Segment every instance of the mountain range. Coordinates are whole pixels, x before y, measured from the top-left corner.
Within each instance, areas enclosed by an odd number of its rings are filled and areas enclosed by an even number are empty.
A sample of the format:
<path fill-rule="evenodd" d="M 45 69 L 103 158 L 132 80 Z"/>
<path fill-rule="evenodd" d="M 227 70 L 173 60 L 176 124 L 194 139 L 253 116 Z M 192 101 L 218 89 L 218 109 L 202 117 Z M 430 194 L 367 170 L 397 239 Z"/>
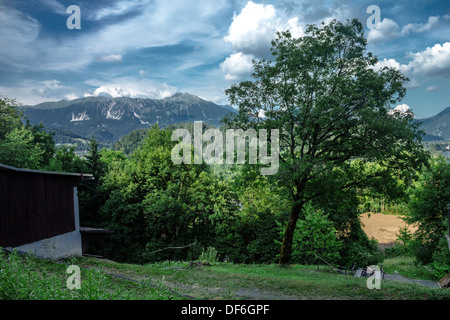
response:
<path fill-rule="evenodd" d="M 129 98 L 125 97 L 114 98 L 106 97 L 89 97 L 72 100 L 65 100 L 54 102 L 47 102 L 31 106 L 22 107 L 24 114 L 31 124 L 37 124 L 41 122 L 47 130 L 55 132 L 55 140 L 57 144 L 68 144 L 77 145 L 77 150 L 85 150 L 90 137 L 94 136 L 101 146 L 110 146 L 124 136 L 137 129 L 150 128 L 152 124 L 157 124 L 161 127 L 188 122 L 201 121 L 208 125 L 218 126 L 225 115 L 236 110 L 230 106 L 219 105 L 187 93 L 178 93 L 172 96 L 162 99 Z M 424 141 L 435 141 L 450 140 L 450 106 L 435 116 L 424 119 L 417 119 L 426 133 Z"/>
<path fill-rule="evenodd" d="M 25 116 L 33 125 L 42 122 L 47 130 L 55 132 L 55 140 L 57 144 L 77 144 L 79 149 L 84 149 L 88 139 L 93 135 L 101 146 L 107 146 L 112 144 L 123 136 L 134 130 L 142 128 L 148 128 L 157 123 L 161 128 L 169 125 L 197 121 L 202 121 L 206 124 L 217 126 L 225 115 L 236 110 L 230 106 L 222 106 L 202 99 L 196 96 L 185 93 L 178 93 L 172 96 L 162 99 L 150 99 L 121 97 L 117 98 L 99 97 L 90 97 L 72 100 L 65 100 L 54 102 L 46 102 L 36 105 L 22 107 Z"/>
<path fill-rule="evenodd" d="M 448 107 L 436 115 L 425 119 L 419 119 L 422 128 L 426 133 L 425 140 L 430 141 L 450 140 L 450 107 Z"/>

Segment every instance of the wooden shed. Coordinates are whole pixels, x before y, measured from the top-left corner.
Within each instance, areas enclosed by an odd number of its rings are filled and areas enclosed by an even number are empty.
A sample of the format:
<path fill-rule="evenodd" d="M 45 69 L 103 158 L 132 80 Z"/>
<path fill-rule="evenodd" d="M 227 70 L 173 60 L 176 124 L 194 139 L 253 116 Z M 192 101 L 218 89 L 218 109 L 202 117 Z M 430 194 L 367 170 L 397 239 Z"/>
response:
<path fill-rule="evenodd" d="M 67 173 L 22 169 L 0 164 L 0 247 L 9 247 L 16 248 L 21 251 L 32 252 L 39 256 L 50 258 L 59 258 L 76 255 L 81 255 L 82 251 L 79 218 L 77 190 L 78 183 L 85 179 L 93 179 L 92 175 L 77 173 Z"/>

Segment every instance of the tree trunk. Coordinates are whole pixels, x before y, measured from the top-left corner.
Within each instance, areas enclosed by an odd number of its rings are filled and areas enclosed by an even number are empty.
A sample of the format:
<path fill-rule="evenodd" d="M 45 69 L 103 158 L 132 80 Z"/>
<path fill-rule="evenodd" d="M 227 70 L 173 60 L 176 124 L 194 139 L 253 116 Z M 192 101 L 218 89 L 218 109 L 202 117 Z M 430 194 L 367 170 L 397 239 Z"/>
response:
<path fill-rule="evenodd" d="M 282 245 L 279 262 L 280 265 L 289 266 L 291 256 L 293 239 L 295 228 L 301 211 L 304 203 L 299 203 L 301 204 L 294 205 L 291 212 L 290 216 L 284 235 Z"/>

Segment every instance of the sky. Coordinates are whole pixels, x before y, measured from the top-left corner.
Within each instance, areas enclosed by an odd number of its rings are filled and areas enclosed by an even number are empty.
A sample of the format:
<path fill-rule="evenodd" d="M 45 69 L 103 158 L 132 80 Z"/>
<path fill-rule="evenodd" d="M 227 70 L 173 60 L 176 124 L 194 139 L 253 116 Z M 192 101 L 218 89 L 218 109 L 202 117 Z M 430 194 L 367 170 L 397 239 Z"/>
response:
<path fill-rule="evenodd" d="M 241 0 L 0 0 L 0 94 L 25 105 L 32 105 L 47 101 L 69 100 L 91 96 L 164 98 L 183 91 L 222 105 L 229 103 L 224 91 L 233 84 L 250 79 L 253 59 L 270 58 L 270 43 L 278 31 L 290 30 L 295 37 L 302 36 L 308 25 L 326 23 L 334 19 L 344 22 L 348 19 L 358 18 L 363 24 L 368 43 L 367 50 L 379 58 L 379 65 L 397 68 L 409 77 L 407 95 L 399 104 L 400 108 L 410 108 L 418 119 L 432 116 L 450 106 L 450 0 L 433 1 L 399 0 L 394 1 L 319 0 L 253 1 Z M 367 10 L 375 4 L 380 11 Z"/>

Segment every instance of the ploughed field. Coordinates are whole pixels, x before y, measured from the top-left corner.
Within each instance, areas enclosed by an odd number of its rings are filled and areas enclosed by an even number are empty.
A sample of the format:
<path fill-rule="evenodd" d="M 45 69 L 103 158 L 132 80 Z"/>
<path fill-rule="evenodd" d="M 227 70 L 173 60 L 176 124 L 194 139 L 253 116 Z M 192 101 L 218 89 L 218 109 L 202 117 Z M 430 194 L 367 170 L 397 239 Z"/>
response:
<path fill-rule="evenodd" d="M 363 229 L 369 238 L 369 239 L 374 238 L 377 240 L 380 245 L 384 247 L 394 245 L 396 241 L 397 234 L 400 228 L 407 227 L 412 233 L 415 229 L 415 227 L 407 224 L 402 218 L 401 216 L 393 215 L 389 215 L 377 213 L 373 213 L 369 214 L 365 212 L 361 217 L 361 221 L 363 225 Z"/>

